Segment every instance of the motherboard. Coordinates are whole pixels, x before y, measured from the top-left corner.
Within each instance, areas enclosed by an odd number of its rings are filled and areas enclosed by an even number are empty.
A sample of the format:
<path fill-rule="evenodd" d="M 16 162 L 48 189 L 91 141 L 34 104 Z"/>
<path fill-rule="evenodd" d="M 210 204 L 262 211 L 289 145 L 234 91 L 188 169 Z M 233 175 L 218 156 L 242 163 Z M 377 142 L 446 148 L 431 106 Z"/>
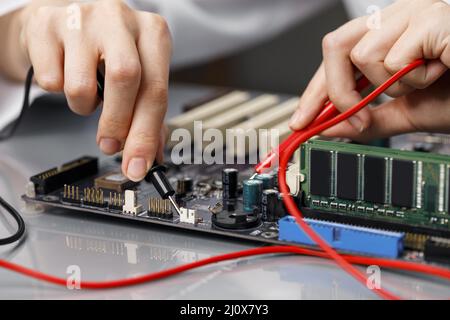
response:
<path fill-rule="evenodd" d="M 310 226 L 333 247 L 341 252 L 401 259 L 423 259 L 446 263 L 450 258 L 450 156 L 429 153 L 405 151 L 339 142 L 314 139 L 302 146 L 295 155 L 286 173 L 291 192 Z M 136 183 L 126 178 L 121 172 L 121 157 L 99 162 L 96 157 L 84 156 L 64 164 L 57 164 L 52 168 L 31 177 L 24 199 L 28 202 L 156 225 L 270 244 L 285 244 L 314 247 L 313 243 L 284 208 L 283 195 L 278 188 L 278 169 L 254 176 L 253 165 L 245 164 L 181 164 L 165 163 L 168 180 L 175 190 L 175 200 L 181 209 L 179 213 L 174 210 L 169 200 L 162 199 L 149 178 Z M 255 95 L 240 91 L 231 91 L 209 98 L 187 108 L 185 113 L 171 120 L 168 124 L 172 131 L 181 128 L 193 132 L 193 121 L 202 120 L 206 128 L 268 128 L 282 128 L 282 136 L 288 134 L 288 118 L 296 106 L 296 99 L 265 94 Z M 245 147 L 239 151 L 247 154 L 256 151 Z"/>

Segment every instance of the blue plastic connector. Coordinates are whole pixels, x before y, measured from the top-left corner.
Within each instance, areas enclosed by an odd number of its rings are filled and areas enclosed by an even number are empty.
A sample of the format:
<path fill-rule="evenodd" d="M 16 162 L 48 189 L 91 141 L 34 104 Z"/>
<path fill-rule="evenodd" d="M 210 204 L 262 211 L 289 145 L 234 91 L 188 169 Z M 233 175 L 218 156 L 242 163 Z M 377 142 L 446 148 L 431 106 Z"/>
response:
<path fill-rule="evenodd" d="M 362 227 L 353 226 L 337 223 L 308 219 L 304 219 L 315 232 L 317 233 L 335 249 L 369 255 L 392 258 L 396 258 L 400 256 L 403 251 L 403 245 L 404 233 L 385 231 Z M 308 245 L 316 245 L 296 223 L 292 216 L 287 216 L 279 220 L 279 240 Z"/>

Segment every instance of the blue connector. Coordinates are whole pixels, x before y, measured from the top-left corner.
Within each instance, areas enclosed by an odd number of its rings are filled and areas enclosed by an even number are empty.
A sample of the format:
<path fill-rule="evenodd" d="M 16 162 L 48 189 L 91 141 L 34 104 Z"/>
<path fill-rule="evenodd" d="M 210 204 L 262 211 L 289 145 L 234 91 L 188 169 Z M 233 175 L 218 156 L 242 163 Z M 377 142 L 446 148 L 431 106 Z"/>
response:
<path fill-rule="evenodd" d="M 402 233 L 385 231 L 362 227 L 353 226 L 337 223 L 308 219 L 304 219 L 315 232 L 317 233 L 335 249 L 352 252 L 376 256 L 392 258 L 397 258 L 403 251 L 403 244 L 404 234 Z M 279 240 L 308 245 L 316 245 L 296 223 L 292 216 L 287 216 L 279 220 Z"/>

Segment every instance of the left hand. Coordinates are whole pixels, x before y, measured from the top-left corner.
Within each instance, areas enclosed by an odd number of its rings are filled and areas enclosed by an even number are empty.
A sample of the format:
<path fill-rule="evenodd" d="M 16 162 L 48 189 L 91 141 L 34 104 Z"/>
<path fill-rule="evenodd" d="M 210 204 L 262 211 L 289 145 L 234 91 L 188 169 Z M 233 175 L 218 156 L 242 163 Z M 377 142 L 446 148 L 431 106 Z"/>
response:
<path fill-rule="evenodd" d="M 297 110 L 291 120 L 290 126 L 292 130 L 299 130 L 304 128 L 317 116 L 326 100 L 330 99 L 341 112 L 346 110 L 361 100 L 361 96 L 355 89 L 355 67 L 367 77 L 373 85 L 378 86 L 409 63 L 420 58 L 428 59 L 428 63 L 405 76 L 402 80 L 392 86 L 386 93 L 395 99 L 375 108 L 365 108 L 347 121 L 325 132 L 327 135 L 348 137 L 357 140 L 363 140 L 420 130 L 446 132 L 450 132 L 450 96 L 449 92 L 450 78 L 441 76 L 450 68 L 450 6 L 442 1 L 434 0 L 400 0 L 381 11 L 380 29 L 369 29 L 367 16 L 353 20 L 326 36 L 323 41 L 323 63 L 302 96 Z"/>

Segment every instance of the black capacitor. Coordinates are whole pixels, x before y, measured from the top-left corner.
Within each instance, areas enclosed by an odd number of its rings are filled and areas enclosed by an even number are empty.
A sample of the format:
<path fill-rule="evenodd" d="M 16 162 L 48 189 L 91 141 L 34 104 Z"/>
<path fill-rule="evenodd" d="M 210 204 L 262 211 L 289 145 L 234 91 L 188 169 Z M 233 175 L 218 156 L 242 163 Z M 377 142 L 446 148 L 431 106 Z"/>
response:
<path fill-rule="evenodd" d="M 278 199 L 276 213 L 276 218 L 279 219 L 287 215 L 287 211 L 284 204 L 283 199 L 283 195 L 282 193 L 278 193 Z"/>
<path fill-rule="evenodd" d="M 223 195 L 223 199 L 227 200 L 230 199 L 236 199 L 238 194 L 238 170 L 234 168 L 226 168 L 222 170 L 222 181 Z"/>
<path fill-rule="evenodd" d="M 279 198 L 278 200 L 279 193 L 277 190 L 271 189 L 267 189 L 262 192 L 262 196 L 261 200 L 262 208 L 261 207 L 262 219 L 264 221 L 271 222 L 275 222 L 277 219 L 277 208 L 279 204 Z"/>
<path fill-rule="evenodd" d="M 193 180 L 189 177 L 184 177 L 182 178 L 177 180 L 177 189 L 176 187 L 177 194 L 184 195 L 193 191 Z"/>

